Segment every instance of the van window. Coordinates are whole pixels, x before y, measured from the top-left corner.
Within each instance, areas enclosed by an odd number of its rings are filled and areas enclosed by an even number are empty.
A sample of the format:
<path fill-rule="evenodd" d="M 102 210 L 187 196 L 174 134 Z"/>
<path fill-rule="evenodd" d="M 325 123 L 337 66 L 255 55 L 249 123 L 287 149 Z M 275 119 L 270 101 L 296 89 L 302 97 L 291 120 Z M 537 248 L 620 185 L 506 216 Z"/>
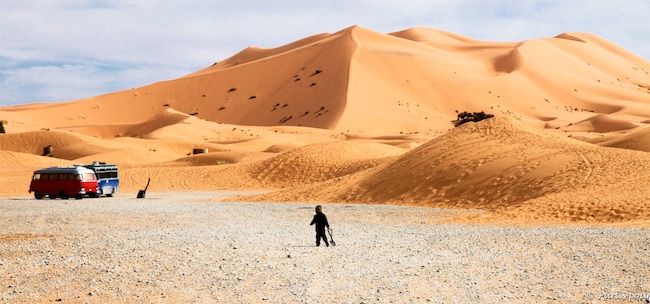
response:
<path fill-rule="evenodd" d="M 34 180 L 40 180 L 41 178 L 41 174 L 34 174 L 33 179 Z"/>
<path fill-rule="evenodd" d="M 83 180 L 92 180 L 96 179 L 94 173 L 85 173 L 81 174 L 83 175 Z"/>

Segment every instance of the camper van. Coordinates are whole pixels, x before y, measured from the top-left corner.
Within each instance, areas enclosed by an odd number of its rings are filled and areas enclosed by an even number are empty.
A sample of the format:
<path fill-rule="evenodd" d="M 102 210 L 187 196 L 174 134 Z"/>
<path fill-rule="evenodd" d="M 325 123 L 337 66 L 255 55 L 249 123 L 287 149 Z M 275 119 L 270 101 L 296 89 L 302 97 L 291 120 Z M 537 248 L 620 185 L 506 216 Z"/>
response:
<path fill-rule="evenodd" d="M 33 192 L 36 199 L 41 199 L 47 196 L 51 199 L 59 198 L 66 199 L 73 197 L 77 199 L 81 199 L 85 196 L 92 197 L 98 197 L 100 192 L 96 175 L 93 171 L 82 166 L 61 166 L 59 167 L 52 167 L 38 170 L 34 172 L 30 185 L 29 193 Z"/>

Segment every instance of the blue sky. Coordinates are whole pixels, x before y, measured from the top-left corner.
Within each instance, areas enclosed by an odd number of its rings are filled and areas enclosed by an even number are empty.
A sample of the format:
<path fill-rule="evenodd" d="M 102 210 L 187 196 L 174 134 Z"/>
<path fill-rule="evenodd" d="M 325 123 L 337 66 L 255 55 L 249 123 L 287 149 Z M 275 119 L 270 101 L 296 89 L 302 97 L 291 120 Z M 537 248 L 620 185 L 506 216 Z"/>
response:
<path fill-rule="evenodd" d="M 533 38 L 552 37 L 563 32 L 590 32 L 616 43 L 645 58 L 650 59 L 650 1 L 642 0 L 606 1 L 595 0 L 530 1 L 426 0 L 404 1 L 367 0 L 347 1 L 340 0 L 320 1 L 279 0 L 275 1 L 169 0 L 1 0 L 0 5 L 0 106 L 19 104 L 73 100 L 141 86 L 182 76 L 232 56 L 248 46 L 277 47 L 311 35 L 335 32 L 354 24 L 383 33 L 394 32 L 417 26 L 442 29 L 477 39 L 493 41 L 520 41 Z"/>

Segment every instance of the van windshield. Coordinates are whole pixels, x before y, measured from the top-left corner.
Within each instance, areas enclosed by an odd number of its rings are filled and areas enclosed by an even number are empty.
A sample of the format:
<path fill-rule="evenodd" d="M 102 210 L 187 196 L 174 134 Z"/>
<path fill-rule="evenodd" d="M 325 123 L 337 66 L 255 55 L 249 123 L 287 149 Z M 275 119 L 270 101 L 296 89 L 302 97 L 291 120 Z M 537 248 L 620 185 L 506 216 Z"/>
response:
<path fill-rule="evenodd" d="M 85 180 L 95 180 L 96 178 L 94 173 L 83 173 L 82 175 L 82 179 Z"/>

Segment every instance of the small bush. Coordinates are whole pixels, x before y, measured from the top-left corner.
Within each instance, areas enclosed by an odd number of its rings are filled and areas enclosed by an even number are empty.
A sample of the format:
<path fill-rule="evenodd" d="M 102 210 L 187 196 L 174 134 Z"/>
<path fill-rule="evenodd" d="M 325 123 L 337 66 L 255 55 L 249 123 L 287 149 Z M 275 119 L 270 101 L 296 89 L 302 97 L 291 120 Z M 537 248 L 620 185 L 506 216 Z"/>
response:
<path fill-rule="evenodd" d="M 5 130 L 3 124 L 5 122 L 1 121 L 0 122 L 0 133 L 3 134 L 5 133 Z"/>
<path fill-rule="evenodd" d="M 457 126 L 461 125 L 468 122 L 477 122 L 486 119 L 494 117 L 495 116 L 491 114 L 487 114 L 482 111 L 480 112 L 472 112 L 474 113 L 466 112 L 459 113 L 456 121 L 454 121 L 454 125 Z"/>

